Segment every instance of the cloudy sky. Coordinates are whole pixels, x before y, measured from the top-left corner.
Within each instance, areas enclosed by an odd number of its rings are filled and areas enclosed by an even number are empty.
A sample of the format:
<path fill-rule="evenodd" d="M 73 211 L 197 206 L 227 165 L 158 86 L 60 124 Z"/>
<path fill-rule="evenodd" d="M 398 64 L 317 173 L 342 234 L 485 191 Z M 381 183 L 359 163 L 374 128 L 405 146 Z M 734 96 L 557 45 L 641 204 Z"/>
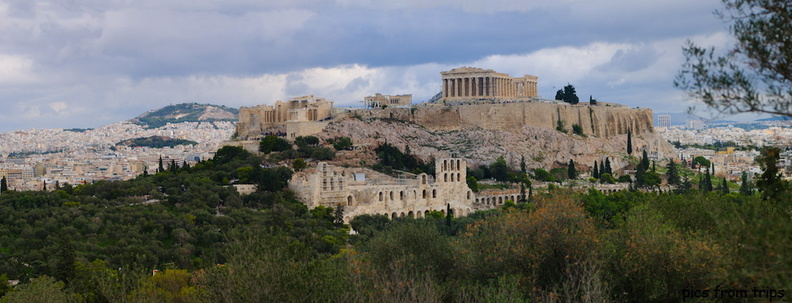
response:
<path fill-rule="evenodd" d="M 337 105 L 356 105 L 363 97 L 378 92 L 389 94 L 412 93 L 414 101 L 424 101 L 440 91 L 440 72 L 465 65 L 518 75 L 529 74 L 539 76 L 539 94 L 552 99 L 556 90 L 571 82 L 583 101 L 592 95 L 599 100 L 652 108 L 657 112 L 681 112 L 694 103 L 671 85 L 682 61 L 681 48 L 687 38 L 700 44 L 725 47 L 732 43 L 723 23 L 711 13 L 721 5 L 719 0 L 612 0 L 590 1 L 556 0 L 241 0 L 0 0 L 0 132 L 18 129 L 96 127 L 123 120 L 165 105 L 186 102 L 212 103 L 236 107 L 255 105 L 312 93 L 335 101 Z"/>

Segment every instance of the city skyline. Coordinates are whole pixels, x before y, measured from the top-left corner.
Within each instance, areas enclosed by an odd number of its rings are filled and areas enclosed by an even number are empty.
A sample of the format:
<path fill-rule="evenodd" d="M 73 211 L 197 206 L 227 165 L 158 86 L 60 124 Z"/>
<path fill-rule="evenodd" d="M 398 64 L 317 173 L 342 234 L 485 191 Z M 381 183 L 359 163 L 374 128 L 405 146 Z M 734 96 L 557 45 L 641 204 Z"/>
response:
<path fill-rule="evenodd" d="M 182 102 L 210 103 L 235 107 L 264 104 L 310 94 L 333 100 L 337 106 L 352 106 L 371 94 L 412 94 L 414 102 L 426 101 L 441 90 L 440 72 L 463 66 L 479 67 L 518 76 L 529 74 L 538 76 L 538 94 L 551 99 L 556 91 L 568 83 L 574 84 L 582 101 L 590 95 L 601 101 L 651 108 L 657 112 L 679 112 L 696 103 L 671 85 L 682 60 L 681 47 L 686 39 L 721 48 L 732 43 L 724 24 L 711 13 L 720 7 L 720 1 L 608 1 L 592 3 L 524 1 L 468 2 L 440 1 L 301 1 L 264 3 L 240 0 L 231 2 L 205 1 L 139 1 L 132 4 L 121 1 L 95 1 L 71 3 L 52 1 L 22 1 L 0 2 L 0 96 L 4 109 L 0 113 L 0 132 L 33 128 L 96 127 L 135 117 L 146 111 Z"/>

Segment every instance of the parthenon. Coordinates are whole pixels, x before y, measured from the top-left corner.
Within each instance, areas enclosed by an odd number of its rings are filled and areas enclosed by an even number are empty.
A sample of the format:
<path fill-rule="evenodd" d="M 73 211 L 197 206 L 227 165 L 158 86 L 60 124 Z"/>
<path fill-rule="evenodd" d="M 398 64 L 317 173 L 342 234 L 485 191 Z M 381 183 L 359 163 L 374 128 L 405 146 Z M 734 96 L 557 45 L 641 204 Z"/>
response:
<path fill-rule="evenodd" d="M 487 70 L 479 68 L 469 67 L 461 67 L 448 71 L 441 72 L 442 78 L 442 95 L 444 100 L 449 101 L 498 100 L 530 99 L 538 96 L 537 89 L 538 77 L 529 75 L 525 75 L 522 77 L 512 77 L 504 73 L 498 73 L 491 69 Z"/>

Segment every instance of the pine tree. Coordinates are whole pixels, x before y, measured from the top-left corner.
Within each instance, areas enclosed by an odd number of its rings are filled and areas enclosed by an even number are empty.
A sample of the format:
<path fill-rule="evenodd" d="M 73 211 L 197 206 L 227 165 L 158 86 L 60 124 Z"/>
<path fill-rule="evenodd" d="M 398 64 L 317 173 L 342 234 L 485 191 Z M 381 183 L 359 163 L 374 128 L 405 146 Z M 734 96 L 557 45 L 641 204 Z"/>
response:
<path fill-rule="evenodd" d="M 344 223 L 344 215 L 345 209 L 343 204 L 338 204 L 334 211 L 334 224 L 338 227 L 342 226 Z"/>
<path fill-rule="evenodd" d="M 684 193 L 688 191 L 692 188 L 692 186 L 688 177 L 686 176 L 684 176 L 678 188 L 677 187 L 677 192 L 682 193 Z"/>
<path fill-rule="evenodd" d="M 742 173 L 742 182 L 740 188 L 740 194 L 747 196 L 753 195 L 753 191 L 752 187 L 748 178 L 748 174 L 745 170 Z"/>
<path fill-rule="evenodd" d="M 611 163 L 608 156 L 607 158 L 606 156 L 605 163 L 604 169 L 605 169 L 604 173 L 607 173 L 613 175 L 612 169 L 611 167 Z"/>
<path fill-rule="evenodd" d="M 632 138 L 631 131 L 632 130 L 628 129 L 627 136 L 627 151 L 628 155 L 631 155 L 633 151 L 632 144 Z"/>
<path fill-rule="evenodd" d="M 74 279 L 76 275 L 75 260 L 76 262 L 75 250 L 70 239 L 62 239 L 58 246 L 58 256 L 59 258 L 56 264 L 53 274 L 58 279 L 67 283 L 71 283 Z"/>
<path fill-rule="evenodd" d="M 577 173 L 574 162 L 571 158 L 568 165 L 568 178 L 571 179 L 576 179 L 577 177 Z"/>
<path fill-rule="evenodd" d="M 597 162 L 596 159 L 593 168 L 593 172 L 592 177 L 596 179 L 599 179 L 599 171 Z"/>
<path fill-rule="evenodd" d="M 780 158 L 780 149 L 776 147 L 771 147 L 769 148 L 764 148 L 757 160 L 764 171 L 756 182 L 756 185 L 762 194 L 763 200 L 777 202 L 785 200 L 789 187 L 789 183 L 781 178 L 783 176 L 779 171 L 778 162 Z"/>

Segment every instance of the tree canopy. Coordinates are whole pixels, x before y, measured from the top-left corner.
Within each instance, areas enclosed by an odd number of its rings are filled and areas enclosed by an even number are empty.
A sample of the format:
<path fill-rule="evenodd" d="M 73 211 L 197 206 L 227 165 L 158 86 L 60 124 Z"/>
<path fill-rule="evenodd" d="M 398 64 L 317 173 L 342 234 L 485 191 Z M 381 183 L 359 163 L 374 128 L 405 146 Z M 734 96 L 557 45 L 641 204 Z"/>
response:
<path fill-rule="evenodd" d="M 575 104 L 579 103 L 579 98 L 576 93 L 576 91 L 573 85 L 569 84 L 568 84 L 562 89 L 557 91 L 556 94 L 555 98 L 556 100 L 560 100 L 571 104 Z"/>
<path fill-rule="evenodd" d="M 701 100 L 710 108 L 724 114 L 731 114 L 749 112 L 766 113 L 792 117 L 792 44 L 790 37 L 792 30 L 792 6 L 788 0 L 722 0 L 725 9 L 716 12 L 717 16 L 730 23 L 729 30 L 736 41 L 735 45 L 724 53 L 716 51 L 714 47 L 707 48 L 699 46 L 689 40 L 683 48 L 683 53 L 686 59 L 674 82 L 675 86 L 686 91 L 689 96 Z"/>

